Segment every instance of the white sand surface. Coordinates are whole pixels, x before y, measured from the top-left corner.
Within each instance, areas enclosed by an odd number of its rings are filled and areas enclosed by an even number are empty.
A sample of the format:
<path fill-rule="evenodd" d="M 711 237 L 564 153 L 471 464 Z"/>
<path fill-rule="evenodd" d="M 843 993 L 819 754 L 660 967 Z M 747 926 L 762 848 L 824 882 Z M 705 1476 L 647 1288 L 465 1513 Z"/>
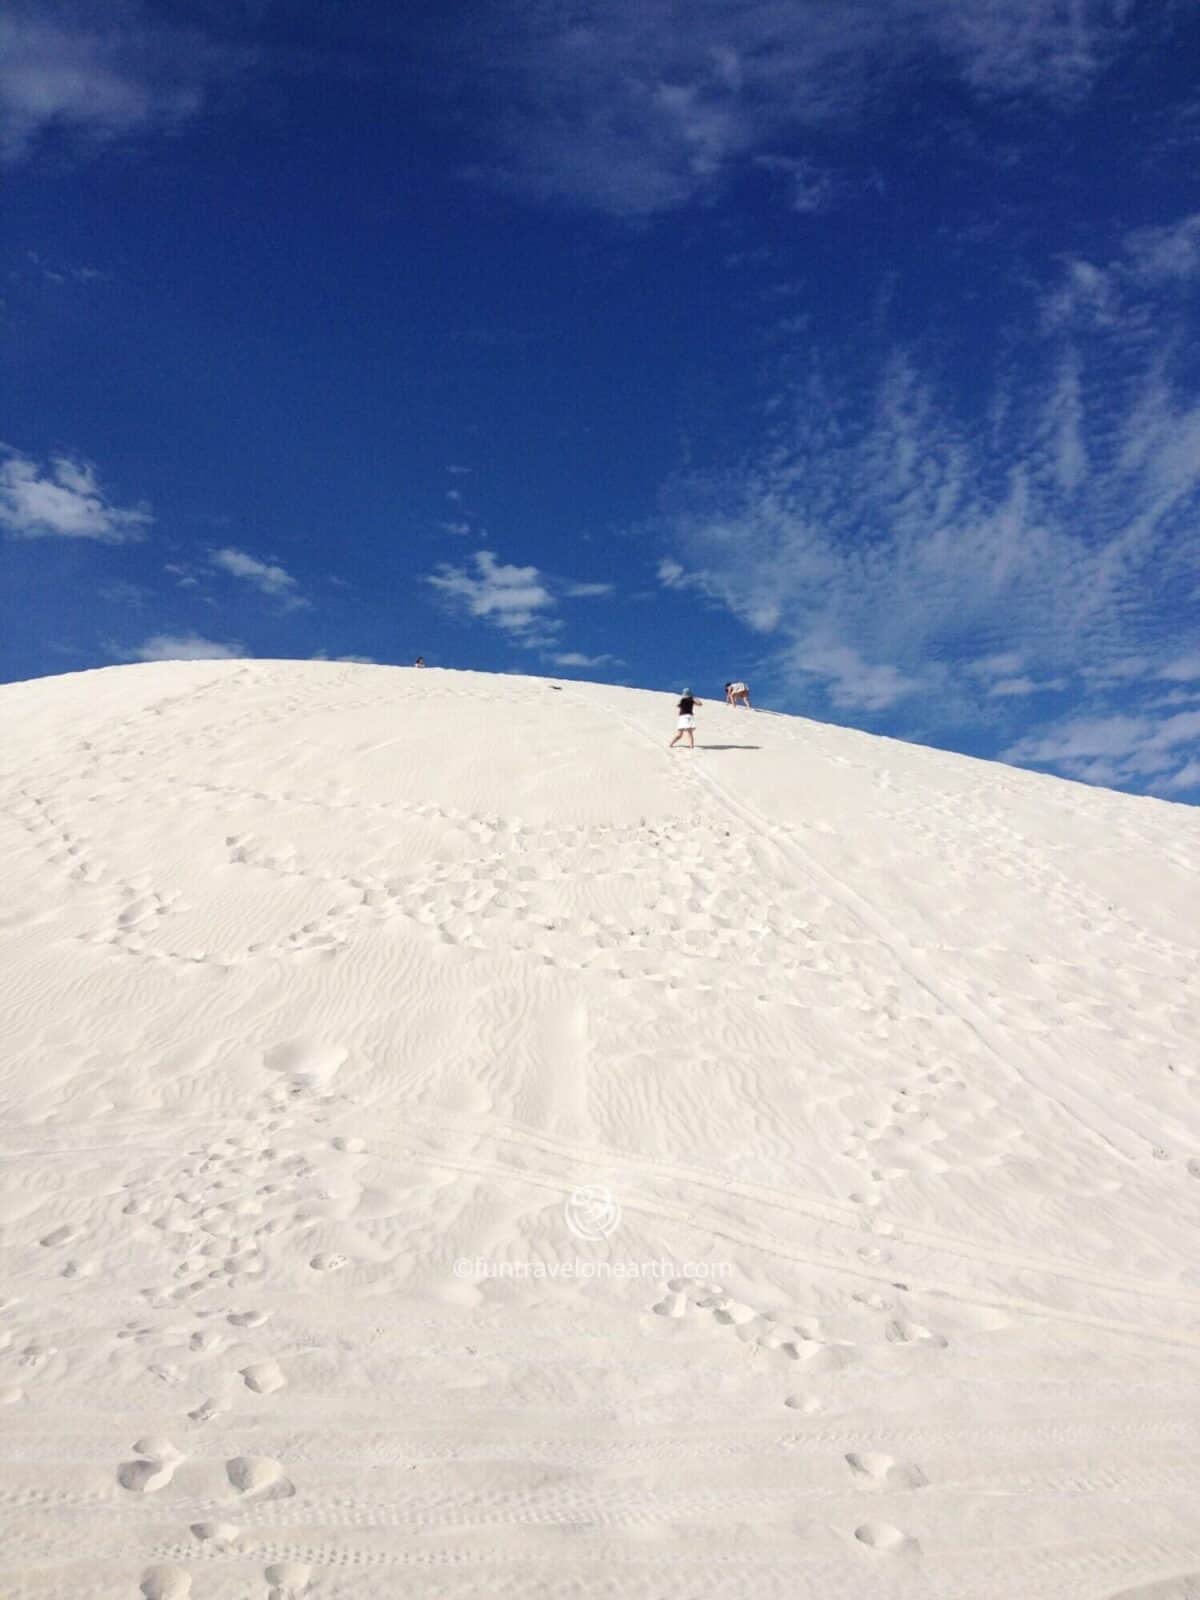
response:
<path fill-rule="evenodd" d="M 666 749 L 674 718 L 669 696 L 543 679 L 326 663 L 198 662 L 116 668 L 0 688 L 0 1592 L 6 1600 L 555 1597 L 1018 1600 L 1183 1600 L 1200 1594 L 1200 814 L 783 716 L 704 705 L 695 751 Z"/>

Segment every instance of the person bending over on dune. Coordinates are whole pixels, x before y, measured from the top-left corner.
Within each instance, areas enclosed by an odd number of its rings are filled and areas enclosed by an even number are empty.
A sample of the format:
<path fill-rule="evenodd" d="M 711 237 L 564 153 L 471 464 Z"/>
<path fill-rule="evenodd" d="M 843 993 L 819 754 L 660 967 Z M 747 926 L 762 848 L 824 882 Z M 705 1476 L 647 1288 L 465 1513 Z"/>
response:
<path fill-rule="evenodd" d="M 670 741 L 669 748 L 673 748 L 686 733 L 690 749 L 694 747 L 694 730 L 695 724 L 694 709 L 702 703 L 692 696 L 690 689 L 685 689 L 678 703 L 677 729 L 674 738 Z"/>
<path fill-rule="evenodd" d="M 729 682 L 725 685 L 727 705 L 742 705 L 752 710 L 748 686 L 742 681 Z"/>

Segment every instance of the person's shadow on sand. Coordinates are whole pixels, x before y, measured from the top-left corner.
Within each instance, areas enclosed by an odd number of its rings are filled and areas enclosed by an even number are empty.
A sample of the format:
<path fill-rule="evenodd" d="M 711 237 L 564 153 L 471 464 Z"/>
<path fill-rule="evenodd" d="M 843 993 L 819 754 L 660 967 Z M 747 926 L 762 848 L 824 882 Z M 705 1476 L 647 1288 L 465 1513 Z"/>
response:
<path fill-rule="evenodd" d="M 762 747 L 750 744 L 697 744 L 696 749 L 719 750 L 760 750 Z"/>

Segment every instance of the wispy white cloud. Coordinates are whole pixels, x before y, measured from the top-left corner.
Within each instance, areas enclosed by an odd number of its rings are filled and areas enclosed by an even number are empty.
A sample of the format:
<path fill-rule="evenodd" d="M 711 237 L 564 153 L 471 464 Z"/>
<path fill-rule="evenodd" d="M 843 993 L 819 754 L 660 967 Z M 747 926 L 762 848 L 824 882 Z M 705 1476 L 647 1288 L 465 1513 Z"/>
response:
<path fill-rule="evenodd" d="M 552 655 L 550 659 L 556 666 L 585 668 L 601 666 L 617 659 L 612 654 L 604 653 L 590 656 L 580 652 L 572 651 Z"/>
<path fill-rule="evenodd" d="M 789 208 L 800 214 L 812 214 L 823 210 L 830 204 L 836 189 L 836 181 L 832 173 L 809 158 L 764 154 L 754 157 L 754 165 L 764 170 L 781 174 L 785 182 Z"/>
<path fill-rule="evenodd" d="M 150 636 L 129 654 L 130 658 L 142 661 L 235 659 L 247 654 L 240 644 L 210 640 L 193 632 L 181 633 L 161 633 Z"/>
<path fill-rule="evenodd" d="M 85 538 L 114 544 L 143 538 L 154 519 L 146 505 L 123 508 L 113 504 L 102 490 L 94 466 L 77 458 L 57 455 L 45 469 L 20 451 L 8 450 L 0 461 L 0 525 L 13 535 L 26 538 L 49 537 Z"/>
<path fill-rule="evenodd" d="M 1056 329 L 1120 330 L 1127 340 L 1154 334 L 1158 325 L 1147 294 L 1187 292 L 1200 277 L 1200 213 L 1194 213 L 1162 225 L 1130 229 L 1119 241 L 1109 260 L 1101 264 L 1072 256 L 1065 261 L 1062 277 L 1045 295 L 1041 308 L 1043 324 Z"/>
<path fill-rule="evenodd" d="M 1200 792 L 1200 759 L 1192 759 L 1162 782 L 1159 787 L 1165 793 L 1175 793 L 1193 790 Z"/>
<path fill-rule="evenodd" d="M 1125 654 L 1117 653 L 1106 659 L 1082 663 L 1078 669 L 1080 678 L 1093 689 L 1102 692 L 1117 689 L 1124 690 L 1143 681 L 1158 676 L 1158 665 L 1144 654 Z"/>
<path fill-rule="evenodd" d="M 1121 285 L 1118 275 L 1083 259 L 1072 258 L 1067 261 L 1061 278 L 1045 295 L 1041 309 L 1043 323 L 1050 328 L 1062 328 L 1075 323 L 1102 328 L 1114 328 L 1119 322 Z"/>
<path fill-rule="evenodd" d="M 193 588 L 199 586 L 199 579 L 195 569 L 184 563 L 173 562 L 164 564 L 163 571 L 175 579 L 177 586 L 185 588 Z"/>
<path fill-rule="evenodd" d="M 956 61 L 966 82 L 988 93 L 1030 93 L 1062 102 L 1071 101 L 1087 90 L 1124 42 L 1130 7 L 1122 0 L 991 0 L 985 6 L 958 0 L 941 0 L 928 8 L 931 40 Z M 907 5 L 903 8 L 917 14 L 927 8 Z"/>
<path fill-rule="evenodd" d="M 1136 229 L 1127 236 L 1124 247 L 1130 270 L 1135 277 L 1148 284 L 1191 281 L 1200 276 L 1200 213 L 1195 213 L 1168 225 Z"/>
<path fill-rule="evenodd" d="M 1003 651 L 962 663 L 962 669 L 976 680 L 989 699 L 1021 699 L 1037 693 L 1059 691 L 1068 687 L 1069 679 L 1061 677 L 1040 680 L 1023 671 L 1026 659 L 1022 653 L 1014 651 Z"/>
<path fill-rule="evenodd" d="M 564 625 L 558 614 L 561 599 L 599 598 L 613 593 L 612 583 L 565 580 L 548 575 L 536 567 L 502 563 L 492 550 L 475 551 L 466 564 L 443 563 L 426 580 L 459 613 L 488 622 L 522 645 L 552 649 Z M 554 656 L 558 664 L 592 665 L 609 657 L 585 658 L 573 663 Z"/>
<path fill-rule="evenodd" d="M 1063 357 L 1047 410 L 1047 417 L 1053 460 L 1054 475 L 1060 488 L 1068 492 L 1077 488 L 1087 474 L 1089 462 L 1083 435 L 1083 404 L 1079 356 L 1074 348 L 1069 346 Z"/>
<path fill-rule="evenodd" d="M 279 564 L 261 560 L 233 547 L 226 547 L 209 553 L 212 566 L 246 582 L 268 596 L 281 600 L 289 610 L 309 604 L 299 593 L 296 580 Z"/>
<path fill-rule="evenodd" d="M 1065 691 L 1069 686 L 1070 680 L 1064 677 L 1039 680 L 1026 676 L 1000 679 L 991 684 L 988 690 L 989 697 L 995 699 L 1021 699 L 1035 694 Z"/>
<path fill-rule="evenodd" d="M 470 58 L 478 67 L 468 80 L 475 104 L 491 104 L 494 153 L 479 172 L 542 199 L 558 199 L 632 218 L 662 211 L 702 195 L 756 155 L 778 158 L 781 144 L 854 118 L 867 106 L 898 95 L 915 76 L 948 70 L 977 96 L 1022 94 L 1066 106 L 1080 99 L 1125 42 L 1125 0 L 996 0 L 985 6 L 950 0 L 765 0 L 693 0 L 683 20 L 675 0 L 614 0 L 600 8 L 579 0 L 534 0 L 490 29 L 475 15 L 472 37 L 452 36 L 458 65 Z M 793 208 L 816 210 L 828 199 L 830 180 L 787 148 L 781 159 L 801 161 L 790 177 Z"/>
<path fill-rule="evenodd" d="M 1200 657 L 1179 647 L 1200 595 L 1200 561 L 1193 529 L 1200 502 L 1200 417 L 1169 329 L 1156 335 L 1154 289 L 1113 273 L 1105 294 L 1089 302 L 1112 309 L 1113 325 L 1091 314 L 1085 324 L 1052 318 L 992 375 L 992 389 L 972 410 L 946 390 L 912 351 L 894 350 L 873 382 L 845 368 L 832 378 L 815 354 L 804 378 L 771 407 L 777 421 L 768 443 L 737 465 L 681 475 L 663 490 L 661 585 L 726 608 L 769 645 L 763 672 L 805 704 L 889 718 L 895 730 L 983 723 L 1001 729 L 1040 695 L 1070 691 L 1097 710 L 1078 725 L 1019 745 L 1023 757 L 1100 781 L 1131 781 L 1166 769 L 1193 728 L 1149 703 L 1165 684 L 1200 680 Z M 1069 299 L 1079 288 L 1078 262 L 1067 262 L 1057 285 Z M 1139 722 L 1134 731 L 1103 714 L 1112 696 Z M 1113 750 L 1077 747 L 1102 735 L 1125 741 Z"/>
<path fill-rule="evenodd" d="M 1191 683 L 1200 680 L 1200 649 L 1169 661 L 1161 667 L 1158 674 L 1161 679 L 1184 683 Z"/>
<path fill-rule="evenodd" d="M 1200 684 L 1190 689 L 1175 689 L 1148 699 L 1144 702 L 1144 709 L 1156 711 L 1168 708 L 1172 709 L 1184 706 L 1194 706 L 1200 703 Z"/>
<path fill-rule="evenodd" d="M 90 7 L 77 0 L 14 0 L 0 19 L 0 160 L 12 163 L 29 153 L 40 136 L 56 128 L 96 142 L 155 129 L 172 129 L 199 111 L 209 84 L 238 70 L 247 60 L 244 50 L 233 50 L 196 31 L 169 24 L 132 1 L 107 8 Z"/>
<path fill-rule="evenodd" d="M 485 620 L 519 643 L 531 645 L 548 643 L 562 625 L 553 616 L 557 603 L 553 594 L 536 566 L 519 566 L 500 562 L 492 551 L 484 550 L 475 553 L 467 566 L 442 565 L 427 580 L 453 607 L 471 617 Z"/>
<path fill-rule="evenodd" d="M 1025 665 L 1022 653 L 1011 651 L 1003 651 L 975 659 L 965 663 L 966 670 L 975 676 L 988 679 L 1014 675 Z"/>
<path fill-rule="evenodd" d="M 1197 763 L 1180 757 L 1200 739 L 1200 710 L 1179 712 L 1166 718 L 1123 714 L 1101 717 L 1071 717 L 1016 742 L 1004 752 L 1004 759 L 1021 764 L 1053 765 L 1073 777 L 1106 784 L 1154 781 L 1161 787 L 1187 788 L 1179 776 Z"/>
<path fill-rule="evenodd" d="M 823 684 L 831 704 L 837 708 L 870 711 L 881 710 L 917 691 L 921 681 L 907 675 L 891 664 L 867 662 L 857 649 L 849 645 L 821 641 L 819 631 L 811 637 L 797 643 L 784 655 L 783 664 L 794 676 L 811 675 Z"/>
<path fill-rule="evenodd" d="M 39 252 L 29 251 L 26 256 L 30 266 L 39 277 L 46 281 L 57 284 L 72 282 L 82 284 L 96 284 L 109 282 L 110 275 L 102 270 L 91 266 L 48 262 Z"/>

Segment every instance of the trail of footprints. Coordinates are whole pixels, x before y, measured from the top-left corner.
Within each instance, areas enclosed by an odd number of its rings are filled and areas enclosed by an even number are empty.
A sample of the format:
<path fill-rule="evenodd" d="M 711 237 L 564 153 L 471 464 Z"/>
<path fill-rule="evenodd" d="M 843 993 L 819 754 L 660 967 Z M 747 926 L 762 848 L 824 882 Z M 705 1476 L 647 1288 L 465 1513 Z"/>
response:
<path fill-rule="evenodd" d="M 303 1156 L 287 1156 L 269 1141 L 286 1135 L 288 1114 L 300 1102 L 316 1121 L 334 1097 L 327 1092 L 346 1052 L 297 1041 L 267 1051 L 263 1063 L 280 1078 L 266 1093 L 259 1138 L 236 1135 L 192 1152 L 172 1175 L 180 1184 L 168 1201 L 149 1204 L 135 1181 L 124 1209 L 177 1257 L 173 1282 L 142 1291 L 150 1309 L 178 1313 L 195 1300 L 192 1328 L 165 1328 L 152 1317 L 130 1320 L 119 1336 L 155 1348 L 174 1334 L 184 1368 L 158 1367 L 174 1381 L 187 1384 L 190 1362 L 215 1360 L 269 1326 L 269 1316 L 258 1309 L 207 1304 L 206 1290 L 234 1288 L 261 1275 L 255 1236 L 304 1213 L 302 1186 L 314 1169 Z M 783 1319 L 727 1294 L 721 1286 L 680 1279 L 669 1282 L 651 1311 L 675 1324 L 687 1318 L 755 1347 L 769 1364 L 802 1380 L 782 1403 L 800 1416 L 823 1410 L 822 1380 L 860 1359 L 864 1342 L 941 1345 L 946 1341 L 911 1321 L 883 1294 L 865 1292 L 853 1296 L 868 1333 L 856 1340 L 834 1336 L 818 1317 Z M 284 1463 L 266 1456 L 238 1455 L 223 1463 L 225 1506 L 189 1526 L 190 1538 L 207 1552 L 237 1554 L 254 1537 L 239 1525 L 237 1510 L 291 1497 L 297 1492 Z M 286 1383 L 285 1365 L 265 1349 L 230 1362 L 223 1387 L 181 1415 L 182 1441 L 230 1408 L 237 1391 L 266 1400 Z M 190 1455 L 174 1438 L 151 1434 L 139 1437 L 115 1473 L 117 1485 L 129 1496 L 167 1496 Z M 843 1455 L 846 1482 L 862 1493 L 918 1491 L 927 1482 L 921 1467 L 871 1449 Z M 919 1542 L 891 1523 L 870 1519 L 846 1531 L 871 1559 L 918 1558 Z M 293 1600 L 310 1592 L 314 1574 L 302 1563 L 275 1561 L 262 1571 L 270 1600 Z M 179 1561 L 157 1563 L 143 1571 L 140 1590 L 144 1596 L 189 1597 L 193 1576 Z M 42 1237 L 46 1249 L 64 1249 L 78 1237 L 62 1226 Z M 345 1134 L 330 1141 L 346 1156 L 363 1152 L 364 1141 Z M 313 1271 L 331 1271 L 342 1259 L 320 1252 L 307 1263 Z"/>
<path fill-rule="evenodd" d="M 425 804 L 367 803 L 333 795 L 269 794 L 223 785 L 175 780 L 171 786 L 183 797 L 198 789 L 227 800 L 309 808 L 401 823 L 407 818 L 451 829 L 451 836 L 478 843 L 479 853 L 460 858 L 440 857 L 408 873 L 389 872 L 386 840 L 361 869 L 320 870 L 304 862 L 292 846 L 261 843 L 253 834 L 230 834 L 224 843 L 231 865 L 328 885 L 333 903 L 285 936 L 222 952 L 199 953 L 170 947 L 171 918 L 183 901 L 144 878 L 124 879 L 90 853 L 86 837 L 73 831 L 43 798 L 25 794 L 13 816 L 31 831 L 51 862 L 63 851 L 78 859 L 72 875 L 117 897 L 111 918 L 80 938 L 149 960 L 222 965 L 309 952 L 337 954 L 360 924 L 398 920 L 436 940 L 482 950 L 497 944 L 570 969 L 630 960 L 629 977 L 666 978 L 704 988 L 719 966 L 724 984 L 755 987 L 808 974 L 836 998 L 849 982 L 846 1004 L 862 999 L 851 978 L 836 971 L 837 948 L 861 940 L 861 931 L 825 903 L 813 906 L 810 921 L 757 892 L 747 845 L 732 826 L 702 809 L 655 825 L 524 827 L 520 822 Z M 663 973 L 659 931 L 664 921 L 673 929 L 671 972 Z M 741 886 L 734 892 L 708 862 L 734 866 Z"/>
<path fill-rule="evenodd" d="M 677 1320 L 697 1312 L 708 1315 L 716 1325 L 730 1328 L 741 1341 L 800 1365 L 806 1376 L 837 1371 L 857 1360 L 863 1340 L 835 1339 L 824 1330 L 819 1318 L 809 1317 L 787 1322 L 728 1296 L 719 1285 L 700 1285 L 695 1280 L 677 1279 L 669 1281 L 666 1295 L 650 1308 L 655 1315 Z M 891 1313 L 878 1327 L 878 1335 L 887 1344 L 918 1344 L 944 1349 L 949 1342 L 942 1336 L 903 1315 L 892 1301 L 873 1291 L 859 1291 L 850 1298 L 866 1312 Z M 803 1409 L 810 1396 L 789 1397 L 785 1403 Z"/>
<path fill-rule="evenodd" d="M 25 830 L 48 867 L 65 869 L 67 881 L 78 884 L 98 884 L 105 881 L 107 874 L 103 865 L 91 858 L 86 837 L 78 833 L 65 822 L 57 807 L 42 797 L 21 789 L 5 808 L 5 814 Z"/>
<path fill-rule="evenodd" d="M 785 1365 L 793 1363 L 806 1380 L 839 1371 L 859 1358 L 859 1347 L 848 1341 L 836 1340 L 826 1334 L 818 1318 L 809 1317 L 786 1323 L 728 1295 L 718 1284 L 700 1285 L 694 1280 L 678 1279 L 668 1282 L 665 1295 L 650 1308 L 654 1314 L 674 1321 L 699 1314 Z M 868 1490 L 911 1491 L 925 1487 L 929 1480 L 920 1467 L 878 1451 L 851 1451 L 842 1456 L 850 1478 L 858 1487 Z M 889 1523 L 867 1522 L 854 1529 L 855 1541 L 880 1554 L 914 1556 L 920 1554 L 919 1542 Z M 945 1337 L 895 1314 L 882 1325 L 882 1339 L 889 1343 L 919 1343 L 945 1348 Z M 783 1403 L 789 1409 L 809 1416 L 822 1410 L 824 1402 L 816 1385 L 788 1394 Z M 855 1302 L 877 1313 L 892 1309 L 884 1298 L 871 1292 L 854 1295 Z"/>
<path fill-rule="evenodd" d="M 153 888 L 147 876 L 134 880 L 119 877 L 93 850 L 89 837 L 66 823 L 58 807 L 45 799 L 22 790 L 15 805 L 10 804 L 6 813 L 24 827 L 41 853 L 47 867 L 66 870 L 65 882 L 78 888 L 95 888 L 117 896 L 117 908 L 111 924 L 92 934 L 82 936 L 87 942 L 109 943 L 137 954 L 146 950 L 144 940 L 181 903 L 180 893 L 163 894 Z"/>
<path fill-rule="evenodd" d="M 191 1153 L 175 1175 L 179 1185 L 165 1207 L 144 1197 L 135 1183 L 123 1213 L 147 1226 L 176 1258 L 173 1287 L 154 1286 L 141 1291 L 150 1311 L 186 1312 L 197 1325 L 190 1330 L 145 1317 L 130 1320 L 116 1336 L 155 1348 L 173 1341 L 182 1346 L 184 1359 L 218 1360 L 231 1344 L 241 1351 L 270 1321 L 267 1311 L 198 1303 L 214 1289 L 233 1289 L 262 1276 L 266 1268 L 259 1241 L 291 1227 L 302 1237 L 308 1223 L 302 1185 L 316 1171 L 303 1155 L 286 1156 L 271 1143 L 257 1144 L 251 1135 L 236 1135 Z M 263 1063 L 281 1078 L 267 1093 L 262 1116 L 247 1119 L 268 1138 L 286 1133 L 289 1111 L 306 1100 L 314 1122 L 337 1096 L 321 1092 L 346 1053 L 295 1042 L 267 1052 Z M 234 1407 L 239 1387 L 246 1395 L 266 1399 L 287 1386 L 284 1365 L 264 1351 L 223 1371 L 214 1395 L 189 1408 L 180 1425 L 199 1430 Z M 133 1497 L 167 1493 L 189 1454 L 168 1437 L 149 1435 L 139 1438 L 116 1471 L 117 1485 Z M 223 1463 L 229 1510 L 291 1497 L 297 1491 L 282 1462 L 266 1456 L 237 1455 Z M 143 1573 L 140 1593 L 150 1600 L 182 1600 L 191 1593 L 192 1576 L 184 1566 L 158 1562 Z M 309 1592 L 312 1572 L 304 1563 L 274 1562 L 263 1571 L 269 1600 L 297 1600 Z M 190 1524 L 191 1537 L 209 1550 L 236 1549 L 244 1536 L 237 1522 L 220 1517 Z M 197 1386 L 185 1368 L 158 1362 L 147 1369 L 169 1382 Z M 344 1154 L 362 1151 L 363 1141 L 346 1135 L 330 1142 Z M 319 1252 L 308 1262 L 313 1271 L 326 1271 L 337 1263 Z M 67 1242 L 60 1229 L 42 1243 Z"/>
<path fill-rule="evenodd" d="M 389 873 L 385 859 L 349 873 L 314 870 L 288 848 L 262 844 L 251 834 L 228 836 L 229 861 L 251 869 L 326 883 L 342 900 L 276 943 L 251 946 L 235 959 L 343 948 L 358 924 L 397 920 L 437 941 L 483 951 L 496 945 L 567 969 L 599 968 L 618 976 L 670 982 L 704 990 L 719 982 L 786 999 L 811 987 L 823 1003 L 860 1005 L 862 993 L 850 970 L 838 970 L 842 947 L 861 943 L 862 932 L 830 905 L 814 903 L 810 921 L 756 891 L 745 844 L 719 823 L 698 814 L 660 825 L 527 829 L 492 818 L 462 818 L 424 807 L 487 845 L 479 855 L 437 860 L 408 873 Z M 708 861 L 741 864 L 736 890 Z M 664 922 L 672 931 L 669 970 L 663 963 L 661 933 Z"/>
<path fill-rule="evenodd" d="M 270 957 L 337 956 L 362 923 L 397 921 L 437 941 L 482 950 L 498 944 L 554 967 L 598 969 L 614 977 L 706 991 L 717 982 L 800 1002 L 862 1007 L 863 993 L 854 973 L 854 948 L 864 937 L 851 916 L 819 897 L 802 917 L 753 888 L 759 880 L 736 826 L 712 812 L 712 800 L 688 762 L 672 768 L 686 812 L 672 822 L 634 828 L 527 828 L 515 821 L 430 805 L 395 802 L 364 803 L 348 795 L 269 794 L 226 785 L 169 780 L 181 797 L 199 788 L 219 798 L 350 813 L 354 816 L 432 821 L 481 844 L 481 853 L 397 875 L 388 871 L 386 849 L 365 870 L 319 871 L 305 864 L 292 848 L 261 844 L 249 833 L 227 837 L 228 860 L 252 870 L 328 884 L 333 903 L 281 937 L 222 952 L 170 948 L 171 918 L 181 899 L 143 879 L 119 879 L 45 799 L 23 791 L 9 813 L 30 831 L 51 864 L 69 865 L 72 881 L 101 887 L 119 899 L 111 921 L 84 937 L 146 960 L 222 966 Z M 742 888 L 731 895 L 706 862 L 734 863 Z M 619 907 L 606 900 L 612 846 L 621 865 Z M 669 965 L 653 932 L 665 917 L 673 932 Z M 925 1148 L 912 1158 L 922 1170 L 939 1171 L 939 1153 Z M 203 690 L 144 712 L 157 715 Z M 250 711 L 247 726 L 262 719 Z"/>
<path fill-rule="evenodd" d="M 242 1344 L 269 1325 L 269 1314 L 250 1308 L 206 1304 L 212 1290 L 235 1288 L 262 1275 L 265 1267 L 258 1240 L 290 1226 L 305 1231 L 303 1184 L 314 1170 L 304 1156 L 286 1156 L 274 1145 L 240 1134 L 191 1153 L 174 1175 L 180 1184 L 166 1203 L 151 1204 L 133 1183 L 124 1213 L 147 1226 L 176 1258 L 173 1286 L 158 1285 L 141 1291 L 151 1311 L 190 1312 L 194 1327 L 165 1327 L 153 1318 L 131 1319 L 118 1336 L 156 1348 L 175 1337 L 185 1367 L 162 1363 L 150 1369 L 174 1382 L 187 1383 L 189 1362 L 219 1360 L 230 1344 L 240 1351 L 213 1394 L 181 1414 L 180 1427 L 202 1429 L 234 1404 L 236 1391 L 267 1401 L 286 1384 L 285 1365 L 265 1349 L 241 1359 Z M 652 1311 L 666 1319 L 700 1318 L 761 1350 L 766 1358 L 802 1375 L 809 1387 L 787 1395 L 785 1406 L 806 1415 L 822 1408 L 814 1381 L 858 1360 L 858 1345 L 829 1335 L 815 1316 L 785 1322 L 727 1294 L 720 1286 L 673 1279 Z M 335 1096 L 326 1092 L 346 1052 L 296 1042 L 267 1051 L 264 1062 L 281 1080 L 265 1093 L 263 1139 L 284 1135 L 288 1111 L 301 1100 L 317 1119 Z M 297 1492 L 284 1464 L 268 1456 L 238 1455 L 224 1462 L 228 1512 L 189 1525 L 191 1538 L 210 1551 L 237 1550 L 245 1537 L 236 1519 L 237 1508 L 287 1498 Z M 116 1482 L 129 1496 L 169 1495 L 177 1474 L 190 1457 L 172 1438 L 155 1434 L 139 1437 L 116 1470 Z M 917 1490 L 927 1481 L 920 1468 L 878 1452 L 852 1452 L 843 1457 L 848 1480 L 862 1489 Z M 889 1342 L 946 1342 L 907 1320 L 880 1295 L 859 1295 L 854 1299 L 878 1321 L 874 1338 Z M 917 1554 L 917 1542 L 889 1524 L 868 1522 L 853 1530 L 855 1541 L 879 1555 Z M 275 1562 L 263 1571 L 271 1600 L 290 1600 L 308 1593 L 313 1574 L 304 1564 Z M 185 1565 L 157 1563 L 142 1574 L 142 1595 L 187 1598 L 193 1580 Z M 344 1261 L 330 1252 L 319 1252 L 307 1262 L 314 1273 L 333 1270 Z M 364 1141 L 344 1134 L 330 1142 L 345 1155 L 361 1153 Z M 49 1248 L 65 1245 L 71 1236 L 60 1229 L 45 1236 Z"/>
<path fill-rule="evenodd" d="M 880 1240 L 897 1235 L 896 1225 L 875 1216 L 892 1184 L 912 1176 L 935 1176 L 963 1168 L 973 1172 L 999 1164 L 1021 1147 L 1024 1136 L 1018 1123 L 995 1116 L 998 1100 L 971 1087 L 952 1066 L 916 1059 L 905 1072 L 898 1058 L 885 1112 L 853 1119 L 842 1153 L 867 1175 L 846 1198 L 862 1209 L 862 1227 L 877 1238 L 859 1249 L 860 1260 L 873 1265 L 886 1264 L 892 1257 Z M 947 1155 L 966 1136 L 971 1153 L 969 1159 L 956 1162 Z M 957 1140 L 947 1138 L 950 1128 L 959 1136 Z"/>

